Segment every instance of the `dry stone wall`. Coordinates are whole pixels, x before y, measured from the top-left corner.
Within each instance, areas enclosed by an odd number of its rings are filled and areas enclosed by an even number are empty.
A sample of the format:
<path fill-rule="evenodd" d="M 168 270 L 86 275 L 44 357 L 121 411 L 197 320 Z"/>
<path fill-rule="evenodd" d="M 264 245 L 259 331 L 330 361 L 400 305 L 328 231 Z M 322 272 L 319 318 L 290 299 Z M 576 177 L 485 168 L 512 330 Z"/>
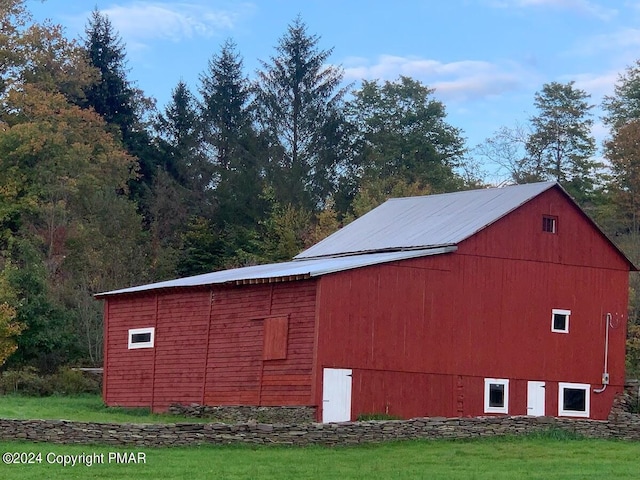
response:
<path fill-rule="evenodd" d="M 608 419 L 604 421 L 548 417 L 509 416 L 498 416 L 471 418 L 417 418 L 409 420 L 374 421 L 323 424 L 300 420 L 296 423 L 263 423 L 252 421 L 231 424 L 219 423 L 132 424 L 75 422 L 60 420 L 24 420 L 0 419 L 0 440 L 24 440 L 65 444 L 97 444 L 127 446 L 182 446 L 204 444 L 228 444 L 232 443 L 298 445 L 318 444 L 323 445 L 343 445 L 414 439 L 464 439 L 491 436 L 520 435 L 556 429 L 572 432 L 588 438 L 609 438 L 640 441 L 640 415 L 629 412 L 631 406 L 637 403 L 637 394 L 630 388 L 626 393 L 617 398 Z M 308 415 L 303 409 L 290 409 L 284 416 Z M 237 410 L 236 414 L 247 414 L 251 417 L 266 413 L 261 410 L 253 411 Z"/>
<path fill-rule="evenodd" d="M 15 439 L 66 444 L 97 444 L 131 446 L 181 446 L 203 444 L 227 444 L 232 443 L 302 445 L 316 444 L 327 445 L 343 445 L 414 439 L 458 439 L 502 435 L 520 435 L 558 428 L 593 438 L 612 438 L 628 440 L 640 440 L 640 416 L 621 413 L 615 420 L 603 421 L 564 419 L 548 417 L 493 417 L 471 418 L 420 418 L 403 421 L 375 421 L 328 424 L 309 423 L 299 424 L 267 424 L 252 422 L 237 424 L 210 423 L 206 424 L 179 423 L 173 424 L 108 424 L 45 420 L 0 420 L 0 439 L 5 440 Z"/>

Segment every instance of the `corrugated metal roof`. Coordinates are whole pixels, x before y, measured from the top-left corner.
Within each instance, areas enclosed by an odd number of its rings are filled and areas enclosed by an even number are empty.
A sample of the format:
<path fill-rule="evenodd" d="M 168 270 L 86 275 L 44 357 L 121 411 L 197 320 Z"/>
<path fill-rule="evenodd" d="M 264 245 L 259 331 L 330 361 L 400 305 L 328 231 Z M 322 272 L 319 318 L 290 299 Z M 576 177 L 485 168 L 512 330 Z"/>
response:
<path fill-rule="evenodd" d="M 391 199 L 298 255 L 294 258 L 300 259 L 353 254 L 376 251 L 429 248 L 447 245 L 455 245 L 486 227 L 533 198 L 557 184 L 553 181 L 529 184 L 458 192 L 435 195 Z"/>
<path fill-rule="evenodd" d="M 201 286 L 230 283 L 258 283 L 270 281 L 280 281 L 313 277 L 373 265 L 407 259 L 446 253 L 455 251 L 455 247 L 440 248 L 374 253 L 351 256 L 293 261 L 232 269 L 172 280 L 95 294 L 96 298 L 114 295 L 162 289 Z"/>

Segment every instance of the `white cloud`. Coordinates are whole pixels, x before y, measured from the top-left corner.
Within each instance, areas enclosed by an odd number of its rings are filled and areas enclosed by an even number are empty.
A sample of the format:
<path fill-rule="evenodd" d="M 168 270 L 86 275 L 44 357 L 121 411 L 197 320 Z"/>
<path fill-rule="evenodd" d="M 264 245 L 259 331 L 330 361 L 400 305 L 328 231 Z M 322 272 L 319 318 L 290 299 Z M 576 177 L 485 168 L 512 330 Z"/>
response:
<path fill-rule="evenodd" d="M 587 40 L 580 43 L 581 44 L 568 53 L 591 54 L 598 52 L 612 50 L 618 50 L 616 51 L 631 49 L 635 51 L 640 45 L 640 29 L 630 28 L 623 28 L 611 33 L 596 35 Z"/>
<path fill-rule="evenodd" d="M 511 8 L 546 7 L 559 9 L 570 10 L 580 14 L 592 16 L 596 17 L 602 20 L 610 20 L 619 14 L 617 9 L 604 7 L 590 0 L 488 0 L 487 5 L 498 8 Z"/>
<path fill-rule="evenodd" d="M 373 64 L 362 58 L 350 58 L 345 61 L 345 80 L 396 80 L 400 75 L 412 77 L 437 90 L 436 95 L 443 100 L 459 101 L 474 100 L 493 96 L 520 89 L 525 83 L 524 79 L 532 77 L 523 72 L 523 68 L 514 64 L 499 65 L 492 62 L 469 60 L 445 63 L 438 60 L 387 55 L 381 55 Z"/>
<path fill-rule="evenodd" d="M 151 40 L 163 40 L 178 41 L 185 38 L 203 37 L 208 38 L 221 33 L 225 34 L 233 30 L 240 19 L 253 11 L 252 3 L 239 3 L 228 9 L 214 7 L 207 3 L 173 3 L 146 1 L 137 1 L 127 4 L 117 5 L 101 10 L 110 20 L 113 26 L 128 43 L 143 44 Z"/>
<path fill-rule="evenodd" d="M 600 103 L 604 96 L 613 94 L 615 84 L 617 83 L 620 71 L 615 70 L 597 74 L 591 73 L 577 74 L 566 78 L 566 81 L 575 80 L 575 86 L 585 91 L 590 94 L 592 103 Z"/>

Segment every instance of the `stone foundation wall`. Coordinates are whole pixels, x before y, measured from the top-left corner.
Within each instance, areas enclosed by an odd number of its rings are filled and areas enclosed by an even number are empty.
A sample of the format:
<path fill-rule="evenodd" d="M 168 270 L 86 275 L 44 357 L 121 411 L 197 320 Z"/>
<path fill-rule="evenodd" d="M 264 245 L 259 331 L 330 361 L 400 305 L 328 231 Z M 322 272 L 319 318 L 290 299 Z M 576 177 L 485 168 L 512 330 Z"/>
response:
<path fill-rule="evenodd" d="M 207 406 L 195 404 L 189 405 L 174 404 L 170 406 L 169 413 L 187 417 L 200 418 L 206 418 L 225 423 L 243 423 L 247 422 L 295 424 L 300 423 L 311 423 L 315 421 L 315 407 L 294 406 L 290 407 L 241 406 Z"/>

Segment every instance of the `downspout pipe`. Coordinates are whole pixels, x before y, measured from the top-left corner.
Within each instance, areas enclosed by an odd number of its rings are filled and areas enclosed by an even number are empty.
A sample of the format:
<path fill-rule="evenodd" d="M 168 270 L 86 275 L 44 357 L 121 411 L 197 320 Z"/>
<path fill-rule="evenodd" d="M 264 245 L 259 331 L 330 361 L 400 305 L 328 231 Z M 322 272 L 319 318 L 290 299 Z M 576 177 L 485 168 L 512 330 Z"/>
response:
<path fill-rule="evenodd" d="M 594 389 L 594 393 L 603 393 L 609 383 L 608 362 L 609 335 L 609 331 L 612 318 L 611 313 L 606 313 L 606 328 L 605 339 L 604 362 L 604 368 L 602 376 L 602 388 Z"/>

